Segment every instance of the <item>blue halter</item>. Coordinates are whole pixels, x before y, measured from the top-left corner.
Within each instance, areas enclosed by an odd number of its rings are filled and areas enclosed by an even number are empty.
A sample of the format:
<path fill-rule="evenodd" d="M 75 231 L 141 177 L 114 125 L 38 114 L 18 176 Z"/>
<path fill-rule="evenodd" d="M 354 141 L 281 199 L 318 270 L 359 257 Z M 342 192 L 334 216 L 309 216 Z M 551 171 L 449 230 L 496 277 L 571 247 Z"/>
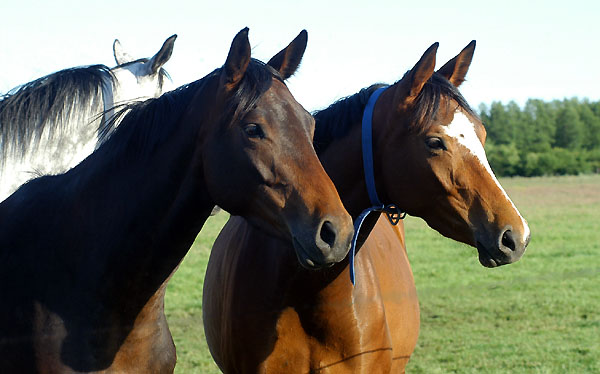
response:
<path fill-rule="evenodd" d="M 375 211 L 386 213 L 389 220 L 392 225 L 397 225 L 399 221 L 405 217 L 406 213 L 402 212 L 395 204 L 384 205 L 379 199 L 376 190 L 374 178 L 372 132 L 372 120 L 374 107 L 378 98 L 387 86 L 380 88 L 373 92 L 369 99 L 364 111 L 362 121 L 362 144 L 363 164 L 366 184 L 368 193 L 372 206 L 364 210 L 357 218 L 354 225 L 354 234 L 349 255 L 349 263 L 350 279 L 353 285 L 355 285 L 355 269 L 354 262 L 358 235 L 363 222 L 370 213 Z"/>

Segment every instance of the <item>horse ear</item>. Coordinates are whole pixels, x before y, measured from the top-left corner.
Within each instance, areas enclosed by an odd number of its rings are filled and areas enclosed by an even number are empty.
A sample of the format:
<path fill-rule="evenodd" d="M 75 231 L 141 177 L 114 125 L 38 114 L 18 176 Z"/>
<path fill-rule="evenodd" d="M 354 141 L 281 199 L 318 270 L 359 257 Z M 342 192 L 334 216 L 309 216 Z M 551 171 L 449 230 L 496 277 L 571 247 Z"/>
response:
<path fill-rule="evenodd" d="M 174 47 L 174 43 L 178 35 L 174 34 L 165 41 L 162 46 L 160 50 L 151 58 L 150 63 L 151 74 L 156 74 L 159 70 L 170 58 Z"/>
<path fill-rule="evenodd" d="M 440 44 L 436 42 L 428 48 L 417 63 L 401 81 L 399 81 L 400 95 L 396 95 L 397 99 L 396 103 L 409 103 L 415 100 L 428 80 L 430 79 L 434 72 L 437 49 Z"/>
<path fill-rule="evenodd" d="M 124 51 L 122 46 L 119 40 L 117 39 L 116 38 L 113 44 L 113 52 L 117 65 L 121 65 L 129 62 L 134 61 L 134 58 Z"/>
<path fill-rule="evenodd" d="M 307 30 L 302 30 L 296 38 L 284 49 L 269 60 L 268 65 L 272 67 L 280 73 L 284 80 L 293 75 L 297 69 L 301 61 L 307 45 Z"/>
<path fill-rule="evenodd" d="M 474 39 L 456 56 L 445 64 L 445 65 L 437 71 L 442 75 L 456 87 L 460 86 L 465 80 L 466 75 L 472 61 L 476 43 Z"/>
<path fill-rule="evenodd" d="M 237 86 L 242 79 L 246 71 L 250 61 L 251 49 L 248 37 L 248 26 L 239 32 L 234 38 L 226 61 L 223 67 L 223 71 L 221 75 L 221 81 L 229 91 L 230 90 Z"/>

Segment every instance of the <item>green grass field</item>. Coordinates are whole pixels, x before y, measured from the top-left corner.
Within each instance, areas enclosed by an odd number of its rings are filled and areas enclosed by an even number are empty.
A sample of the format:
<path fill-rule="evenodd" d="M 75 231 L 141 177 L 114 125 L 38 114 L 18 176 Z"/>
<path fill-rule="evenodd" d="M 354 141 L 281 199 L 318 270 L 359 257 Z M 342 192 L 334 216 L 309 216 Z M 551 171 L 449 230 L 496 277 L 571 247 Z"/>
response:
<path fill-rule="evenodd" d="M 591 176 L 500 179 L 502 183 L 530 225 L 532 238 L 524 257 L 517 263 L 495 269 L 486 269 L 479 264 L 475 249 L 454 242 L 429 229 L 422 220 L 410 217 L 405 222 L 408 252 L 415 277 L 421 308 L 421 331 L 417 348 L 407 368 L 409 373 L 600 373 L 600 174 Z M 227 218 L 225 213 L 210 219 L 170 284 L 166 299 L 167 316 L 177 346 L 178 358 L 176 373 L 220 373 L 211 358 L 204 340 L 201 317 L 201 302 L 202 284 L 211 244 Z"/>

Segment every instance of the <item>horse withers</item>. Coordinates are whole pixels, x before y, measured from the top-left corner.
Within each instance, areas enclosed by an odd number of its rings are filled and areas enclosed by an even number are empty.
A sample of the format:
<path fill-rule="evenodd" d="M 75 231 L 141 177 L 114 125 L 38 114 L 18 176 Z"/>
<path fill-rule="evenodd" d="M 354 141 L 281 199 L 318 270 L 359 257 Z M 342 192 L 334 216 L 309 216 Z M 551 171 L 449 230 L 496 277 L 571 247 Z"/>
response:
<path fill-rule="evenodd" d="M 356 288 L 350 283 L 348 259 L 327 269 L 310 272 L 297 263 L 291 243 L 256 230 L 242 218 L 231 216 L 213 246 L 204 283 L 203 319 L 209 347 L 215 361 L 224 373 L 402 373 L 416 344 L 419 327 L 419 308 L 414 281 L 406 253 L 402 225 L 392 227 L 384 217 L 372 231 L 379 214 L 368 215 L 358 238 L 360 251 L 356 255 Z M 528 226 L 491 171 L 484 152 L 485 128 L 458 90 L 470 66 L 475 46 L 474 41 L 435 73 L 437 43 L 431 46 L 401 80 L 389 86 L 373 85 L 314 114 L 316 121 L 314 144 L 320 159 L 337 188 L 345 206 L 355 219 L 373 204 L 366 186 L 371 183 L 384 205 L 394 204 L 410 214 L 421 217 L 441 234 L 475 247 L 482 265 L 491 267 L 516 262 L 524 253 L 530 234 Z M 373 180 L 367 182 L 363 165 L 362 120 L 370 120 L 372 125 Z M 363 115 L 371 100 L 372 117 Z"/>
<path fill-rule="evenodd" d="M 28 182 L 0 204 L 0 372 L 13 373 L 172 373 L 176 362 L 175 349 L 163 310 L 166 285 L 216 204 L 293 243 L 298 257 L 306 267 L 325 267 L 346 257 L 353 231 L 351 217 L 346 212 L 333 185 L 318 160 L 312 144 L 314 118 L 296 102 L 283 81 L 297 69 L 307 44 L 307 32 L 303 32 L 267 64 L 251 59 L 247 28 L 235 36 L 224 65 L 200 80 L 153 99 L 125 108 L 121 124 L 94 153 L 65 174 L 41 177 Z"/>
<path fill-rule="evenodd" d="M 43 77 L 14 89 L 0 100 L 0 201 L 6 198 L 22 184 L 36 176 L 63 173 L 80 162 L 91 153 L 108 134 L 118 125 L 118 121 L 109 121 L 114 114 L 114 107 L 159 96 L 169 88 L 169 76 L 162 66 L 171 58 L 176 34 L 166 39 L 159 51 L 151 58 L 135 59 L 125 52 L 119 41 L 115 40 L 113 50 L 117 66 L 110 69 L 104 65 L 70 68 Z"/>

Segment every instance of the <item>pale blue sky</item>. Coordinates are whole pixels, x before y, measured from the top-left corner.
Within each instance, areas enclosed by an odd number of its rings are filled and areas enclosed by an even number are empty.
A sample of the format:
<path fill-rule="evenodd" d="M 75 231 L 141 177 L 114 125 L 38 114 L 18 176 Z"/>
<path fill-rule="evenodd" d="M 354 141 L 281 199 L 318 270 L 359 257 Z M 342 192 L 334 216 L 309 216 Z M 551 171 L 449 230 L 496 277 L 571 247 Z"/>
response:
<path fill-rule="evenodd" d="M 474 61 L 461 91 L 473 107 L 496 100 L 506 102 L 513 100 L 522 105 L 529 97 L 549 100 L 575 96 L 600 101 L 600 2 L 596 0 L 534 1 L 511 0 L 498 2 L 432 0 L 416 6 L 414 1 L 326 1 L 154 1 L 134 2 L 125 0 L 88 2 L 63 0 L 43 1 L 2 1 L 0 8 L 1 42 L 0 94 L 15 86 L 63 68 L 99 63 L 113 67 L 112 42 L 117 37 L 133 57 L 147 57 L 155 53 L 169 35 L 178 34 L 172 59 L 165 66 L 178 86 L 200 78 L 224 63 L 233 36 L 245 26 L 249 26 L 253 56 L 265 61 L 286 45 L 304 28 L 308 30 L 309 40 L 301 69 L 289 82 L 293 95 L 309 110 L 325 107 L 336 99 L 351 94 L 375 82 L 391 83 L 400 78 L 433 42 L 439 41 L 438 68 L 474 39 L 478 41 Z"/>

